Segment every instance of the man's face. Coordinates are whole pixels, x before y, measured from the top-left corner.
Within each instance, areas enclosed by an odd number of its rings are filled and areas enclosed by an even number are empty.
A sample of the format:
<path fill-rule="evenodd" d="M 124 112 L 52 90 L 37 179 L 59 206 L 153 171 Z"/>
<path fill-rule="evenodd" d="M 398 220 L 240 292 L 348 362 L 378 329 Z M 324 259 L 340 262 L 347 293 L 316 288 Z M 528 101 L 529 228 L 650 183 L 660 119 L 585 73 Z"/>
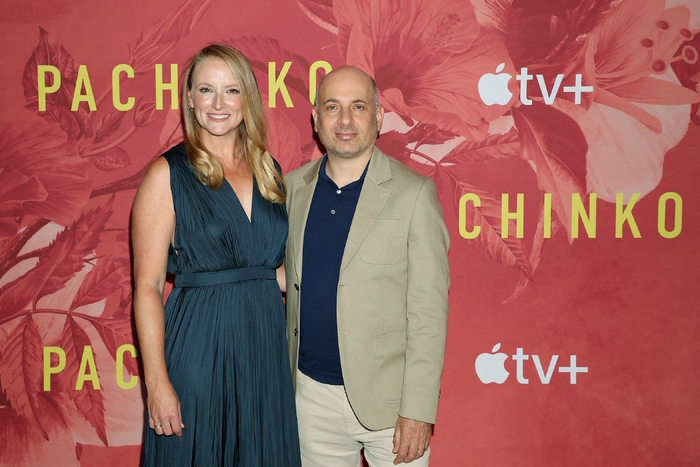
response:
<path fill-rule="evenodd" d="M 321 141 L 330 157 L 351 158 L 362 156 L 370 157 L 383 119 L 383 107 L 379 105 L 375 113 L 375 104 L 371 79 L 363 72 L 358 69 L 350 67 L 344 67 L 335 70 L 327 75 L 323 80 L 319 92 L 319 110 L 313 109 L 314 125 Z"/>

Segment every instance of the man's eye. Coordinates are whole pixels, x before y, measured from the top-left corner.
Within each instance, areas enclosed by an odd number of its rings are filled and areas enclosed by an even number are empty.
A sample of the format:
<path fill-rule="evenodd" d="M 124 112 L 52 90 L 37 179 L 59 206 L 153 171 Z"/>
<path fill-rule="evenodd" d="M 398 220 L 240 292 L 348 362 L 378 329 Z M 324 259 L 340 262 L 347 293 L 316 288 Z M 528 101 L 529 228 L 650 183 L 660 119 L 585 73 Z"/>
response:
<path fill-rule="evenodd" d="M 332 111 L 336 110 L 337 108 L 337 106 L 333 105 L 329 105 L 331 106 L 327 106 L 327 110 Z"/>
<path fill-rule="evenodd" d="M 358 110 L 362 110 L 364 109 L 364 105 L 359 105 L 359 104 L 355 106 L 355 109 Z"/>

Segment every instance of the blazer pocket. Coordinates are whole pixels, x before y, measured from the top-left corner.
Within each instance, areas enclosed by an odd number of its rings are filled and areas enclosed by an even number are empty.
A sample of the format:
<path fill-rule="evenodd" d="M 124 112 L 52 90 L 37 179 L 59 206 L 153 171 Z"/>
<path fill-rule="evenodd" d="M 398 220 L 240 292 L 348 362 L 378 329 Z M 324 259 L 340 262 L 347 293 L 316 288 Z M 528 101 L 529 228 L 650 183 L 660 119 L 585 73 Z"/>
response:
<path fill-rule="evenodd" d="M 403 223 L 403 219 L 378 219 L 375 222 L 360 249 L 360 256 L 363 262 L 370 264 L 387 265 L 399 263 L 401 256 L 403 245 L 402 237 Z"/>
<path fill-rule="evenodd" d="M 398 404 L 401 400 L 405 362 L 406 342 L 406 331 L 402 330 L 388 334 L 375 336 L 375 363 L 377 371 L 377 378 L 379 391 L 383 402 L 390 404 Z"/>

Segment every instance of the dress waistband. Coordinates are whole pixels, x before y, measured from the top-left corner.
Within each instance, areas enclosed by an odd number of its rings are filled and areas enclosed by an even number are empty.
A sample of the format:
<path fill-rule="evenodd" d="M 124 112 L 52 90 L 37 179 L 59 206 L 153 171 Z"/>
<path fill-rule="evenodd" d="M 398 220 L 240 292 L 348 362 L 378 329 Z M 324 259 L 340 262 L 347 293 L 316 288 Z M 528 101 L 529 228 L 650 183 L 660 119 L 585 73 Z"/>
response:
<path fill-rule="evenodd" d="M 276 269 L 263 266 L 253 266 L 219 271 L 179 274 L 174 278 L 174 285 L 176 288 L 183 287 L 196 287 L 216 285 L 256 279 L 276 280 Z"/>

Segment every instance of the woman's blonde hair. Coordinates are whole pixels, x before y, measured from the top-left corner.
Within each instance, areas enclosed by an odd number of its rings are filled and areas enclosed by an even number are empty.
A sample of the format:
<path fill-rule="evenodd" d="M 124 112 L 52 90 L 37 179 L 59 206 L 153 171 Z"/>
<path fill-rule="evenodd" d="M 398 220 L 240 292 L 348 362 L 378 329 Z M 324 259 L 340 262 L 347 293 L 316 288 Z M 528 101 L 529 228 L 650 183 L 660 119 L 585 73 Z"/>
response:
<path fill-rule="evenodd" d="M 281 174 L 275 166 L 273 158 L 266 150 L 267 128 L 259 88 L 252 67 L 244 55 L 230 46 L 219 44 L 213 44 L 204 48 L 191 58 L 183 79 L 182 98 L 183 119 L 185 126 L 185 142 L 190 163 L 203 183 L 215 190 L 221 186 L 224 176 L 223 170 L 217 159 L 205 148 L 200 135 L 201 127 L 196 120 L 193 109 L 189 107 L 188 93 L 191 89 L 194 70 L 201 61 L 208 58 L 216 58 L 224 60 L 238 82 L 242 102 L 243 120 L 238 128 L 238 134 L 243 154 L 256 181 L 261 194 L 267 200 L 281 204 L 285 202 L 284 182 Z"/>

